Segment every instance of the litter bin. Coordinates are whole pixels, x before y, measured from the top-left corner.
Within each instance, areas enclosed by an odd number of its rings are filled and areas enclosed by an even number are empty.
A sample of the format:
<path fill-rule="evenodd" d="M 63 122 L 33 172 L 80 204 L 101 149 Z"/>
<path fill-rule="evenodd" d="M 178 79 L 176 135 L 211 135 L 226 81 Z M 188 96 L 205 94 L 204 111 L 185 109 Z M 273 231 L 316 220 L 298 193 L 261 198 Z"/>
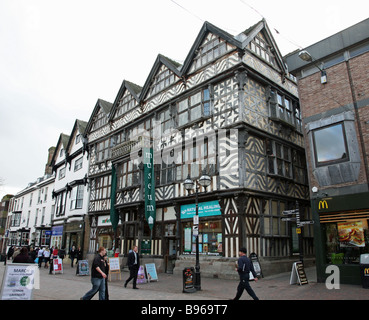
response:
<path fill-rule="evenodd" d="M 183 271 L 183 293 L 191 293 L 196 292 L 196 290 L 194 286 L 194 282 L 195 276 L 194 268 L 193 267 L 191 268 L 185 268 Z"/>
<path fill-rule="evenodd" d="M 363 288 L 369 289 L 369 254 L 361 254 L 360 257 L 360 269 L 362 284 Z"/>

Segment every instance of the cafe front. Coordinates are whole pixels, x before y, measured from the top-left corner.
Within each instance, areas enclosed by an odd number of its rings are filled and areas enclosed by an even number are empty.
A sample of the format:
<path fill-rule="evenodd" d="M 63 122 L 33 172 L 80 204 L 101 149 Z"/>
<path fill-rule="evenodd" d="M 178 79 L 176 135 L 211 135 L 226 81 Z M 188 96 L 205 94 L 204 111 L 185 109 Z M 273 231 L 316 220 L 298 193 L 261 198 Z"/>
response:
<path fill-rule="evenodd" d="M 337 265 L 340 271 L 340 283 L 355 284 L 361 284 L 360 263 L 360 255 L 369 253 L 369 231 L 368 227 L 369 219 L 369 206 L 368 204 L 369 192 L 350 195 L 346 195 L 330 197 L 317 197 L 312 200 L 313 215 L 315 222 L 314 226 L 316 254 L 317 273 L 318 281 L 323 283 L 330 273 L 326 273 L 326 268 L 331 265 Z"/>

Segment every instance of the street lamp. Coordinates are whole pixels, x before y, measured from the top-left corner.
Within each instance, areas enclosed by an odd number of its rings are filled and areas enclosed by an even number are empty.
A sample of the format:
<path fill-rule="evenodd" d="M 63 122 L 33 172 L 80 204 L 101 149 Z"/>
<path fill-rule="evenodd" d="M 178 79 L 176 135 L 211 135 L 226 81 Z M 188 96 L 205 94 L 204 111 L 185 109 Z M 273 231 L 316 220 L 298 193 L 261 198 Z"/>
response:
<path fill-rule="evenodd" d="M 307 51 L 305 50 L 301 50 L 303 51 L 299 52 L 299 58 L 307 62 L 312 62 L 321 72 L 321 83 L 323 84 L 327 83 L 327 74 L 325 70 L 320 68 L 318 64 L 315 62 L 319 62 L 314 58 L 313 58 L 311 54 Z"/>
<path fill-rule="evenodd" d="M 198 196 L 199 184 L 203 187 L 205 188 L 205 192 L 206 192 L 206 188 L 211 184 L 211 177 L 204 173 L 202 175 L 196 183 L 195 196 L 196 194 L 195 200 L 196 198 L 196 217 L 194 220 L 194 225 L 199 225 L 198 202 Z M 194 286 L 197 291 L 201 290 L 201 276 L 200 272 L 199 253 L 199 245 L 198 228 L 197 230 L 197 234 L 195 234 L 196 240 L 196 253 L 195 276 L 195 284 Z M 189 192 L 194 189 L 195 183 L 190 177 L 190 175 L 189 174 L 187 178 L 184 182 L 184 185 L 185 189 Z"/>

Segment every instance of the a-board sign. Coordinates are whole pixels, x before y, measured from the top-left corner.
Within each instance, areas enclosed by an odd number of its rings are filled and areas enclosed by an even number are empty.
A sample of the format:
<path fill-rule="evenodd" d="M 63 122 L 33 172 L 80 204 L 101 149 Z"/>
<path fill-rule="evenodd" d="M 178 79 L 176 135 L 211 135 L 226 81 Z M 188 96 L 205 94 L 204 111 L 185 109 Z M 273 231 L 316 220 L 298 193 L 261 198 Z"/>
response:
<path fill-rule="evenodd" d="M 59 272 L 63 273 L 63 260 L 60 258 L 56 258 L 58 259 L 53 259 L 53 273 Z"/>
<path fill-rule="evenodd" d="M 18 263 L 14 264 L 7 264 L 3 277 L 0 295 L 0 300 L 31 300 L 32 298 L 33 289 L 39 289 L 39 272 L 37 264 L 23 264 Z"/>
<path fill-rule="evenodd" d="M 120 267 L 119 258 L 109 258 L 109 278 L 111 282 L 112 273 L 113 274 L 119 275 L 119 279 L 121 279 L 121 272 Z"/>
<path fill-rule="evenodd" d="M 146 279 L 144 268 L 145 267 L 141 266 L 140 265 L 137 277 L 137 282 L 138 284 L 142 284 L 147 282 Z"/>
<path fill-rule="evenodd" d="M 148 263 L 150 264 L 145 264 L 146 271 L 147 277 L 148 282 L 153 281 L 158 281 L 158 277 L 156 269 L 155 263 Z"/>
<path fill-rule="evenodd" d="M 294 284 L 299 283 L 299 285 L 309 284 L 308 283 L 308 282 L 305 272 L 303 263 L 301 261 L 299 262 L 295 262 L 292 267 L 291 275 L 290 280 L 290 284 Z"/>
<path fill-rule="evenodd" d="M 109 271 L 111 272 L 112 271 L 119 271 L 120 273 L 120 267 L 119 258 L 109 258 L 109 263 L 110 267 Z"/>
<path fill-rule="evenodd" d="M 253 264 L 254 270 L 257 276 L 259 277 L 263 277 L 261 267 L 259 262 L 258 257 L 256 253 L 251 253 L 249 257 L 251 261 Z"/>
<path fill-rule="evenodd" d="M 185 268 L 183 271 L 183 293 L 191 293 L 196 292 L 196 290 L 194 286 L 194 281 L 195 275 L 194 268 Z"/>
<path fill-rule="evenodd" d="M 78 263 L 78 274 L 81 276 L 89 275 L 89 264 L 88 260 L 79 260 Z"/>

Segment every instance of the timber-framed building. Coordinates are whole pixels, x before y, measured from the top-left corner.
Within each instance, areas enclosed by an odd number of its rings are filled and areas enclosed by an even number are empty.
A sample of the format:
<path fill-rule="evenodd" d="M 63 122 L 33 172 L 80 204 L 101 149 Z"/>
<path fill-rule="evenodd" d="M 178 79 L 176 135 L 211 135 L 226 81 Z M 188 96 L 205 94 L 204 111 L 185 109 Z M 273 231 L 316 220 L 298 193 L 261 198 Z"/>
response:
<path fill-rule="evenodd" d="M 249 253 L 256 253 L 261 261 L 264 273 L 289 270 L 294 253 L 298 253 L 296 225 L 281 220 L 283 210 L 294 209 L 297 200 L 305 220 L 310 219 L 309 196 L 301 118 L 295 79 L 290 76 L 267 23 L 263 20 L 235 37 L 206 21 L 182 65 L 162 55 L 158 56 L 146 81 L 142 87 L 124 80 L 113 103 L 98 100 L 86 128 L 89 153 L 89 180 L 90 254 L 96 251 L 98 245 L 116 248 L 123 260 L 133 245 L 137 245 L 145 261 L 155 262 L 159 272 L 180 272 L 194 260 L 195 242 L 192 232 L 195 193 L 188 194 L 182 182 L 189 176 L 196 181 L 204 172 L 212 178 L 208 189 L 199 188 L 199 249 L 202 274 L 210 276 L 231 277 L 234 272 L 234 263 L 240 247 L 246 247 Z M 149 148 L 153 159 L 150 186 L 155 186 L 155 206 L 144 204 L 149 191 L 145 174 L 147 166 L 143 163 L 145 148 Z M 313 255 L 312 227 L 307 225 L 303 230 L 304 256 Z M 149 225 L 146 215 L 148 208 L 155 209 L 153 224 Z M 285 261 L 287 269 L 281 267 Z"/>

